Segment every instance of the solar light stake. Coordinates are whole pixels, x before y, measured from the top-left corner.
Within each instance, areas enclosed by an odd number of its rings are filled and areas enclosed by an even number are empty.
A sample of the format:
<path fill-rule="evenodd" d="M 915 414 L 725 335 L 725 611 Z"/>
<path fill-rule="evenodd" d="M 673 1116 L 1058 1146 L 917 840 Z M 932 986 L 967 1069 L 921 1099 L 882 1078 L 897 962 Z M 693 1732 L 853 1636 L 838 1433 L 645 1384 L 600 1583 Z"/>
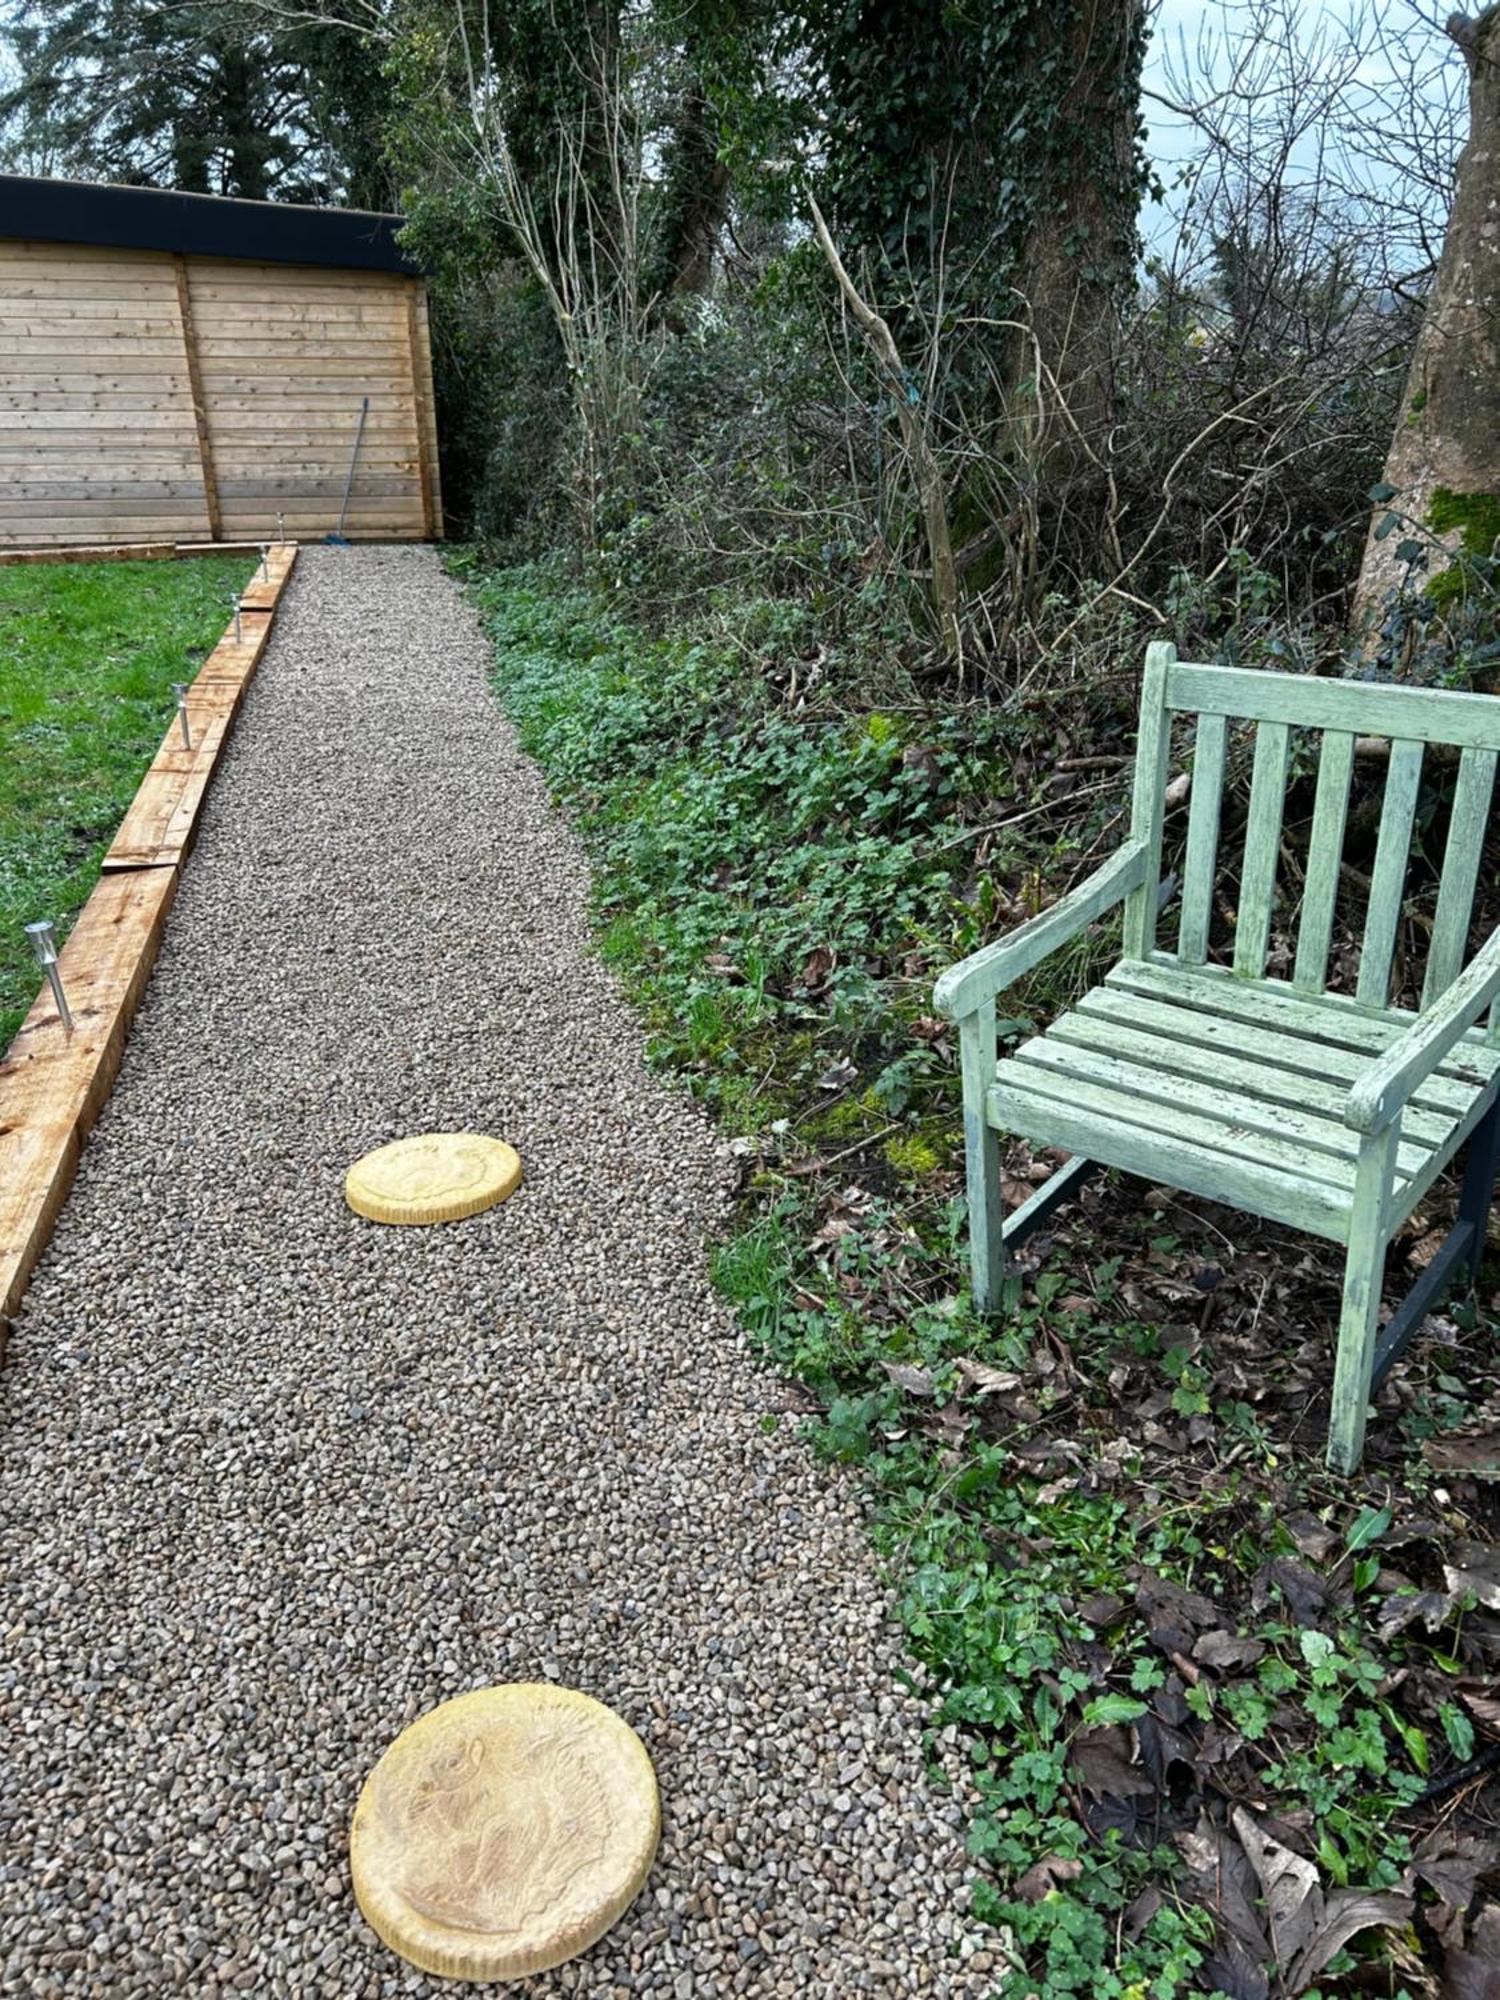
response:
<path fill-rule="evenodd" d="M 284 545 L 285 540 L 284 529 L 284 512 L 278 511 L 276 517 L 277 530 L 276 534 L 277 546 Z"/>
<path fill-rule="evenodd" d="M 235 642 L 237 646 L 242 643 L 241 608 L 240 596 L 236 593 L 232 600 L 234 615 L 234 624 Z"/>
<path fill-rule="evenodd" d="M 74 1031 L 74 1023 L 61 980 L 54 938 L 54 925 L 49 919 L 26 924 L 25 929 L 32 942 L 37 959 L 45 971 L 55 1004 L 66 1034 L 71 1035 Z"/>
<path fill-rule="evenodd" d="M 268 546 L 263 543 L 260 547 L 260 558 L 261 574 L 264 581 L 269 581 L 268 558 Z"/>
<path fill-rule="evenodd" d="M 182 737 L 185 747 L 191 750 L 193 746 L 188 711 L 188 691 L 187 684 L 173 682 L 172 686 L 175 697 Z"/>

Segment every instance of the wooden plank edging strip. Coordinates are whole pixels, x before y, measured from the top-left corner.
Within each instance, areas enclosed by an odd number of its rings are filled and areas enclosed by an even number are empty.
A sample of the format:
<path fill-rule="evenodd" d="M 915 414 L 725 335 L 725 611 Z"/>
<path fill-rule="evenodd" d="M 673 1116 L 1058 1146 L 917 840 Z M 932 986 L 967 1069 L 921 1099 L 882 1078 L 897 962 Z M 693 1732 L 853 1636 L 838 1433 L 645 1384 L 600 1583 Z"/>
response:
<path fill-rule="evenodd" d="M 267 544 L 266 568 L 267 574 L 264 578 L 258 572 L 241 595 L 241 606 L 243 611 L 262 611 L 274 609 L 296 560 L 297 544 Z"/>
<path fill-rule="evenodd" d="M 84 1139 L 108 1096 L 121 1059 L 127 1027 L 146 984 L 177 883 L 175 867 L 101 877 L 60 953 L 60 969 L 75 1021 L 75 1034 L 66 1036 L 45 987 L 0 1065 L 0 1339 L 22 1296 L 70 1186 Z"/>
<path fill-rule="evenodd" d="M 188 691 L 188 716 L 194 747 L 184 746 L 175 717 L 122 822 L 98 880 L 61 951 L 59 968 L 76 1026 L 70 1037 L 57 1017 L 49 986 L 44 985 L 0 1065 L 0 1361 L 4 1357 L 6 1333 L 71 1185 L 85 1139 L 108 1096 L 122 1057 L 126 1035 L 150 974 L 207 790 L 243 695 L 269 639 L 275 606 L 296 558 L 294 544 L 272 555 L 274 593 L 262 613 L 242 622 L 239 642 L 232 623 Z"/>
<path fill-rule="evenodd" d="M 0 566 L 42 563 L 63 563 L 195 559 L 205 556 L 234 555 L 258 555 L 262 544 L 254 541 L 192 542 L 163 541 L 133 544 L 70 544 L 33 548 L 0 548 Z"/>

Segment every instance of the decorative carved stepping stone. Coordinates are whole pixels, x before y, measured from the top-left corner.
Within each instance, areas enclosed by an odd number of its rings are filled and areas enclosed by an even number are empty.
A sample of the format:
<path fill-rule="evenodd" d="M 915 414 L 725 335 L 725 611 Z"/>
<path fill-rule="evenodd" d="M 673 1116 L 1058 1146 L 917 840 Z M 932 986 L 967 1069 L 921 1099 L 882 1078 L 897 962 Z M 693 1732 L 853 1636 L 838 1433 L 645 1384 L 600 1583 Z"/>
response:
<path fill-rule="evenodd" d="M 388 1946 L 425 1971 L 470 1980 L 513 1980 L 557 1965 L 590 1947 L 634 1901 L 650 1870 L 660 1832 L 659 1794 L 649 1754 L 633 1730 L 609 1709 L 580 1692 L 548 1684 L 510 1684 L 453 1698 L 406 1728 L 386 1752 L 363 1787 L 351 1829 L 350 1851 L 355 1895 L 365 1919 Z"/>
<path fill-rule="evenodd" d="M 521 1161 L 513 1148 L 503 1142 L 479 1134 L 435 1133 L 402 1138 L 370 1152 L 349 1169 L 344 1187 L 348 1204 L 357 1214 L 379 1222 L 401 1224 L 436 1223 L 474 1215 L 505 1200 L 522 1181 Z"/>

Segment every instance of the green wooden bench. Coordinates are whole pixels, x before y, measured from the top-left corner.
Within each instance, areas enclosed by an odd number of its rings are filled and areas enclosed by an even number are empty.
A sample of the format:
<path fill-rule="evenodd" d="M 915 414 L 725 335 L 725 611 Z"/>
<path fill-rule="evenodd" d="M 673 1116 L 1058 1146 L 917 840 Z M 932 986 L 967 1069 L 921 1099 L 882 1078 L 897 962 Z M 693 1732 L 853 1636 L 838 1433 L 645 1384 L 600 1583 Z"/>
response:
<path fill-rule="evenodd" d="M 1090 879 L 1033 920 L 944 973 L 934 1004 L 960 1027 L 973 1294 L 980 1311 L 999 1308 L 1005 1256 L 1101 1164 L 1139 1175 L 1347 1245 L 1328 1460 L 1346 1473 L 1359 1464 L 1371 1394 L 1456 1269 L 1478 1265 L 1500 1153 L 1500 930 L 1464 965 L 1500 744 L 1500 699 L 1189 663 L 1160 643 L 1146 657 L 1129 839 Z M 1459 746 L 1461 753 L 1419 1012 L 1390 1006 L 1390 983 L 1426 744 Z M 1124 902 L 1123 956 L 1101 983 L 1048 1028 L 997 1061 L 996 996 L 1101 915 Z M 1390 738 L 1381 818 L 1354 995 L 1326 990 L 1355 739 Z M 1267 977 L 1266 964 L 1294 730 L 1320 738 L 1313 817 L 1291 977 Z M 1390 1239 L 1464 1143 L 1469 1146 L 1457 1225 L 1386 1328 L 1378 1326 L 1384 1259 Z M 1236 718 L 1254 724 L 1254 757 L 1231 966 L 1208 961 L 1227 743 Z M 1157 947 L 1164 804 L 1172 723 L 1177 715 L 1196 717 L 1191 800 L 1175 950 Z M 1009 1132 L 1073 1155 L 1024 1205 L 1002 1220 L 1001 1134 Z"/>

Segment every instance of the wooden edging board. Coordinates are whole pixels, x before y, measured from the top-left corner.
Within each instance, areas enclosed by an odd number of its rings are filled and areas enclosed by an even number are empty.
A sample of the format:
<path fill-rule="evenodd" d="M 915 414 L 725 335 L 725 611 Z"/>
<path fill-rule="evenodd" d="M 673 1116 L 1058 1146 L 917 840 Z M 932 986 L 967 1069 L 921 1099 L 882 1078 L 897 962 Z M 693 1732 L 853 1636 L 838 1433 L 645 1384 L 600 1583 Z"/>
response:
<path fill-rule="evenodd" d="M 268 578 L 259 581 L 261 604 L 241 617 L 238 640 L 233 622 L 208 657 L 188 693 L 189 747 L 175 718 L 104 859 L 103 871 L 59 955 L 59 969 L 76 1028 L 66 1035 L 45 984 L 0 1065 L 0 1359 L 8 1327 L 72 1182 L 82 1145 L 113 1085 L 129 1025 L 149 976 L 206 792 L 243 695 L 268 642 L 275 607 L 296 559 L 295 544 L 271 552 Z"/>
<path fill-rule="evenodd" d="M 25 564 L 188 559 L 214 555 L 259 555 L 262 544 L 253 541 L 239 542 L 179 543 L 169 542 L 100 545 L 90 544 L 30 549 L 0 549 L 0 566 Z"/>

